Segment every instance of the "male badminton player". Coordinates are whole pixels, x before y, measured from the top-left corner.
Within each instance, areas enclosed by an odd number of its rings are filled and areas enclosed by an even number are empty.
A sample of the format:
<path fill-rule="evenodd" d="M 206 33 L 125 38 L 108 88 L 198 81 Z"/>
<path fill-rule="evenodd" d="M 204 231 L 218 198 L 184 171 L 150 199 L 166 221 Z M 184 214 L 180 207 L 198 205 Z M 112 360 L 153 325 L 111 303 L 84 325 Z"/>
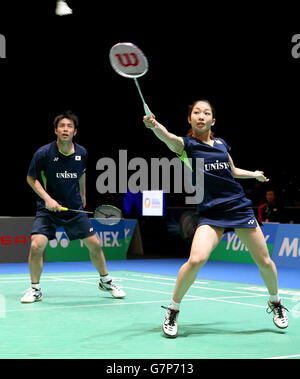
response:
<path fill-rule="evenodd" d="M 27 182 L 37 194 L 37 211 L 32 230 L 31 243 L 29 258 L 29 265 L 31 280 L 31 286 L 22 298 L 20 302 L 29 303 L 42 300 L 40 281 L 43 265 L 43 253 L 49 240 L 54 239 L 57 227 L 62 225 L 70 240 L 82 239 L 89 251 L 91 260 L 100 275 L 99 289 L 110 292 L 114 298 L 123 298 L 127 295 L 112 280 L 107 271 L 106 261 L 98 238 L 89 219 L 85 213 L 77 213 L 66 211 L 60 211 L 61 206 L 82 210 L 86 203 L 86 166 L 87 152 L 85 148 L 73 141 L 73 137 L 76 135 L 78 126 L 78 117 L 73 113 L 69 111 L 57 116 L 54 121 L 54 129 L 57 140 L 43 146 L 37 150 L 33 157 L 28 171 Z"/>
<path fill-rule="evenodd" d="M 71 15 L 73 12 L 73 11 L 69 6 L 65 0 L 57 0 L 56 3 L 56 7 L 55 11 L 56 15 L 61 16 Z"/>
<path fill-rule="evenodd" d="M 257 266 L 269 292 L 268 307 L 267 311 L 273 314 L 273 321 L 278 328 L 285 328 L 289 325 L 286 310 L 282 305 L 278 294 L 277 273 L 276 267 L 269 255 L 263 233 L 255 218 L 251 205 L 251 201 L 246 198 L 242 186 L 233 178 L 252 178 L 262 182 L 268 181 L 262 171 L 248 171 L 236 167 L 228 152 L 230 148 L 222 138 L 213 138 L 211 134 L 211 128 L 216 122 L 214 109 L 208 100 L 195 101 L 189 108 L 188 121 L 191 126 L 191 135 L 186 137 L 179 137 L 171 133 L 153 117 L 145 116 L 143 120 L 146 127 L 152 128 L 155 135 L 168 146 L 170 150 L 181 156 L 184 150 L 189 158 L 204 158 L 204 200 L 198 205 L 199 217 L 198 225 L 194 235 L 189 260 L 180 268 L 171 302 L 167 309 L 163 325 L 163 331 L 167 337 L 177 337 L 177 320 L 182 299 L 195 280 L 200 269 L 207 261 L 212 251 L 220 241 L 224 232 L 233 229 L 249 250 L 251 255 Z"/>

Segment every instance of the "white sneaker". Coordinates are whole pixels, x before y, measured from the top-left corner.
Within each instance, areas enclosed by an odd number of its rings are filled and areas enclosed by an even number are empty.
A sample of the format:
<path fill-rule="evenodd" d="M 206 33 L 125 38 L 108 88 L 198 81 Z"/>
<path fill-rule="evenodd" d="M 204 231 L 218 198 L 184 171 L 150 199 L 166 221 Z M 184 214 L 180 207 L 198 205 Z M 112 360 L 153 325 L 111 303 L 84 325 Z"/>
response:
<path fill-rule="evenodd" d="M 57 14 L 55 15 L 62 16 L 69 15 L 73 13 L 72 9 L 71 9 L 65 1 L 57 1 L 55 13 Z"/>
<path fill-rule="evenodd" d="M 107 282 L 103 282 L 100 278 L 99 287 L 99 289 L 103 291 L 107 291 L 110 292 L 113 297 L 118 298 L 124 298 L 126 295 L 126 293 L 122 290 L 111 280 Z"/>
<path fill-rule="evenodd" d="M 32 303 L 37 301 L 41 301 L 42 299 L 42 295 L 41 290 L 38 290 L 33 288 L 29 288 L 29 289 L 25 291 L 25 295 L 21 298 L 21 302 L 24 303 Z"/>
<path fill-rule="evenodd" d="M 176 338 L 178 333 L 177 320 L 179 313 L 179 311 L 166 307 L 162 306 L 162 308 L 167 309 L 167 310 L 164 321 L 162 327 L 162 329 L 165 335 L 170 338 Z"/>
<path fill-rule="evenodd" d="M 267 313 L 269 313 L 269 314 L 273 312 L 273 321 L 276 326 L 281 329 L 284 329 L 288 327 L 288 317 L 286 311 L 289 311 L 283 306 L 282 306 L 281 302 L 277 303 L 273 303 L 268 300 L 268 306 Z"/>

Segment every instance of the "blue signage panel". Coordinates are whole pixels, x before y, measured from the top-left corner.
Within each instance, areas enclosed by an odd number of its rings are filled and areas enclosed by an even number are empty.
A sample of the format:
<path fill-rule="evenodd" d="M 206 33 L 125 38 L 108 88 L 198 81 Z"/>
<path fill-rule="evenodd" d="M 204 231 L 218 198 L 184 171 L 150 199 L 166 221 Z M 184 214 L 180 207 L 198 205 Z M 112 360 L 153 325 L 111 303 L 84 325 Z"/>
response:
<path fill-rule="evenodd" d="M 278 229 L 276 238 L 273 250 L 272 258 L 277 266 L 296 267 L 300 267 L 300 224 L 281 224 Z"/>

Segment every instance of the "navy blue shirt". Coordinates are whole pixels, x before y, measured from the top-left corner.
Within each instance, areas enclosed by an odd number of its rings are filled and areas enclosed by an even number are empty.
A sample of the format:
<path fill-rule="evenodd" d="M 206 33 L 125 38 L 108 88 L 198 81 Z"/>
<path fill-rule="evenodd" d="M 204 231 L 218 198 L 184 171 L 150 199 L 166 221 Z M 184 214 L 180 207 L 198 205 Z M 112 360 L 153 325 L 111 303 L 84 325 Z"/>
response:
<path fill-rule="evenodd" d="M 86 169 L 87 152 L 85 148 L 74 142 L 74 146 L 75 152 L 69 155 L 65 155 L 59 151 L 56 141 L 52 142 L 43 146 L 37 150 L 32 159 L 28 172 L 28 176 L 38 180 L 42 185 L 48 194 L 61 205 L 73 209 L 82 209 L 82 200 L 80 194 L 80 190 L 79 181 Z M 45 210 L 45 203 L 38 195 L 37 204 L 37 210 Z M 56 212 L 55 215 L 63 218 L 67 212 Z"/>
<path fill-rule="evenodd" d="M 233 207 L 236 200 L 243 198 L 246 199 L 244 191 L 242 187 L 233 177 L 230 166 L 228 153 L 230 149 L 229 145 L 221 138 L 215 138 L 213 146 L 192 137 L 182 137 L 184 142 L 184 150 L 186 151 L 188 158 L 204 158 L 204 199 L 198 206 L 199 212 L 215 207 L 230 206 L 231 203 Z"/>

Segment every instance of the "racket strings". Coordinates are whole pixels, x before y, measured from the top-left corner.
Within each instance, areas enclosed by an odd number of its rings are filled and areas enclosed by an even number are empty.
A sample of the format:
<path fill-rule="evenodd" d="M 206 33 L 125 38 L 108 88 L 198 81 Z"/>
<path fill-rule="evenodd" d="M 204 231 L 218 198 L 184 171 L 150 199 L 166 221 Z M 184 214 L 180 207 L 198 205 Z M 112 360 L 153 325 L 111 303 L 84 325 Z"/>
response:
<path fill-rule="evenodd" d="M 103 205 L 95 209 L 94 215 L 94 219 L 102 224 L 111 225 L 117 224 L 121 219 L 122 218 L 122 214 L 121 210 L 113 206 L 109 205 Z"/>

